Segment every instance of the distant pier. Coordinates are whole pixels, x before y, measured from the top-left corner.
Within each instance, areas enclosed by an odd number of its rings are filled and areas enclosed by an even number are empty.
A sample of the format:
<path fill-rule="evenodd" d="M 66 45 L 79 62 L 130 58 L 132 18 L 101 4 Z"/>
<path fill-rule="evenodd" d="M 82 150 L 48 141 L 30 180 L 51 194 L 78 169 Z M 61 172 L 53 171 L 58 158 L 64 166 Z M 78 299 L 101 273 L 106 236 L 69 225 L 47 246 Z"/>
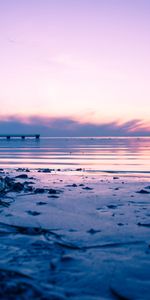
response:
<path fill-rule="evenodd" d="M 5 139 L 10 140 L 12 138 L 19 138 L 19 137 L 24 140 L 24 139 L 28 137 L 31 138 L 39 139 L 40 138 L 40 134 L 0 134 L 0 138 L 7 138 Z"/>

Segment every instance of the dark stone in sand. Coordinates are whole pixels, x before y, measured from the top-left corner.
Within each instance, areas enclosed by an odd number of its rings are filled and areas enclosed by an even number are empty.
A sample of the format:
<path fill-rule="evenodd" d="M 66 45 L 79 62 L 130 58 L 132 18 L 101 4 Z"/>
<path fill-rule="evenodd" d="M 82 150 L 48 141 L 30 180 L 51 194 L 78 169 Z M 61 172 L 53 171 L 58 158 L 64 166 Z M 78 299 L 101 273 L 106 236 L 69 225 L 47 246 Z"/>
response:
<path fill-rule="evenodd" d="M 0 192 L 3 194 L 7 193 L 7 192 L 15 190 L 16 191 L 20 191 L 22 189 L 20 183 L 19 184 L 15 183 L 15 179 L 13 178 L 11 178 L 7 176 L 4 178 L 1 177 L 0 180 Z"/>
<path fill-rule="evenodd" d="M 35 194 L 40 193 L 41 194 L 45 192 L 45 189 L 41 188 L 36 188 L 34 191 L 34 193 L 37 193 Z"/>
<path fill-rule="evenodd" d="M 51 188 L 50 190 L 49 188 L 49 194 L 56 194 L 57 192 L 57 190 Z"/>
<path fill-rule="evenodd" d="M 21 174 L 17 176 L 14 178 L 26 179 L 29 177 L 25 174 Z"/>
<path fill-rule="evenodd" d="M 142 194 L 149 194 L 150 192 L 143 189 L 140 190 L 136 192 Z"/>
<path fill-rule="evenodd" d="M 82 171 L 82 168 L 77 168 L 76 171 Z"/>
<path fill-rule="evenodd" d="M 108 205 L 106 206 L 110 209 L 116 209 L 118 207 L 115 205 Z"/>
<path fill-rule="evenodd" d="M 54 171 L 54 169 L 44 168 L 46 169 L 39 169 L 38 172 L 51 173 L 51 171 Z"/>
<path fill-rule="evenodd" d="M 96 230 L 92 228 L 91 229 L 87 231 L 87 232 L 91 234 L 95 234 L 101 232 L 101 230 Z"/>
<path fill-rule="evenodd" d="M 148 227 L 150 228 L 150 223 L 142 223 L 140 222 L 136 224 L 139 226 Z"/>
<path fill-rule="evenodd" d="M 84 186 L 84 184 L 79 184 L 79 186 Z"/>
<path fill-rule="evenodd" d="M 4 179 L 6 187 L 8 187 L 8 188 L 12 187 L 12 186 L 14 183 L 15 179 L 13 178 L 9 178 L 11 177 L 6 176 Z"/>
<path fill-rule="evenodd" d="M 93 190 L 93 188 L 91 188 L 87 186 L 87 187 L 82 188 L 85 190 Z"/>
<path fill-rule="evenodd" d="M 77 184 L 73 183 L 75 184 L 72 184 L 72 187 L 77 187 Z"/>
<path fill-rule="evenodd" d="M 29 172 L 31 171 L 27 168 L 19 168 L 15 170 L 18 172 Z"/>
<path fill-rule="evenodd" d="M 59 198 L 59 196 L 55 195 L 54 196 L 53 194 L 47 197 L 51 198 Z"/>
<path fill-rule="evenodd" d="M 73 183 L 72 185 L 67 185 L 67 187 L 77 187 L 77 184 Z"/>
<path fill-rule="evenodd" d="M 119 179 L 119 177 L 115 176 L 112 178 L 116 180 L 117 179 Z"/>
<path fill-rule="evenodd" d="M 48 202 L 44 202 L 40 201 L 41 202 L 37 202 L 36 205 L 41 205 L 39 206 L 43 205 L 46 205 L 47 203 Z"/>
<path fill-rule="evenodd" d="M 24 189 L 24 185 L 22 183 L 18 182 L 17 182 L 13 184 L 11 188 L 11 191 L 14 192 L 20 192 Z"/>
<path fill-rule="evenodd" d="M 42 213 L 35 211 L 29 211 L 31 210 L 27 211 L 28 214 L 34 216 L 40 215 Z"/>
<path fill-rule="evenodd" d="M 23 168 L 17 168 L 16 171 L 18 172 L 22 172 L 26 170 Z"/>
<path fill-rule="evenodd" d="M 53 170 L 51 169 L 45 168 L 47 169 L 43 169 L 42 172 L 47 173 L 49 173 Z"/>
<path fill-rule="evenodd" d="M 31 181 L 26 181 L 23 183 L 27 185 L 30 184 L 35 184 L 35 182 Z"/>
<path fill-rule="evenodd" d="M 33 187 L 32 186 L 28 186 L 26 187 L 25 188 L 25 192 L 32 192 L 33 191 Z"/>

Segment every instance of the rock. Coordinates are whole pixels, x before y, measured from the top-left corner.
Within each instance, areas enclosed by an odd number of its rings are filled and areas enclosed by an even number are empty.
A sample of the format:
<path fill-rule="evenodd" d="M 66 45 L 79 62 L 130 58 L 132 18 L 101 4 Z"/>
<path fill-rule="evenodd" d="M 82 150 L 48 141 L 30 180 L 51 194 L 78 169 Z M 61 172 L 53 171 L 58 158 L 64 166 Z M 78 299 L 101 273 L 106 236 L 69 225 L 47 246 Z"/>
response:
<path fill-rule="evenodd" d="M 46 168 L 45 170 L 44 168 L 42 172 L 47 173 L 51 173 L 52 169 L 50 169 Z"/>
<path fill-rule="evenodd" d="M 32 184 L 36 184 L 32 181 L 26 181 L 23 183 L 27 185 Z"/>
<path fill-rule="evenodd" d="M 120 178 L 116 176 L 115 176 L 112 178 L 115 180 Z"/>
<path fill-rule="evenodd" d="M 22 183 L 18 182 L 16 183 L 14 183 L 11 188 L 11 191 L 14 192 L 20 192 L 24 189 L 24 185 Z"/>
<path fill-rule="evenodd" d="M 106 206 L 110 209 L 116 209 L 117 207 L 117 206 L 112 204 L 111 206 L 111 204 Z"/>
<path fill-rule="evenodd" d="M 29 211 L 31 210 L 27 211 L 28 214 L 34 216 L 40 215 L 42 213 L 35 211 Z"/>
<path fill-rule="evenodd" d="M 146 227 L 150 228 L 150 223 L 144 223 L 138 222 L 137 225 L 140 226 Z"/>
<path fill-rule="evenodd" d="M 101 230 L 96 230 L 92 228 L 91 229 L 87 231 L 87 232 L 91 234 L 95 234 L 101 232 Z"/>
<path fill-rule="evenodd" d="M 1 191 L 5 192 L 3 191 L 8 192 L 19 192 L 23 190 L 24 188 L 24 184 L 23 184 L 19 182 L 15 182 L 15 179 L 13 178 L 11 178 L 7 176 L 6 177 L 0 180 L 0 191 L 3 192 Z"/>
<path fill-rule="evenodd" d="M 46 205 L 47 203 L 48 202 L 44 202 L 40 201 L 41 202 L 37 202 L 36 205 L 41 205 L 39 206 L 43 205 Z"/>
<path fill-rule="evenodd" d="M 41 194 L 45 192 L 45 189 L 43 188 L 36 188 L 34 191 L 34 193 L 40 193 Z"/>
<path fill-rule="evenodd" d="M 29 177 L 25 174 L 21 174 L 17 176 L 14 178 L 26 179 Z"/>
<path fill-rule="evenodd" d="M 26 187 L 25 188 L 25 192 L 32 192 L 33 191 L 33 187 L 32 186 L 28 186 Z"/>
<path fill-rule="evenodd" d="M 54 171 L 54 169 L 44 168 L 46 169 L 39 169 L 38 172 L 51 173 L 51 171 Z"/>
<path fill-rule="evenodd" d="M 10 188 L 14 185 L 15 179 L 13 178 L 11 178 L 7 176 L 4 178 L 5 183 L 6 187 L 6 188 Z"/>
<path fill-rule="evenodd" d="M 67 187 L 77 187 L 77 184 L 74 183 L 70 185 L 67 185 Z"/>
<path fill-rule="evenodd" d="M 73 183 L 75 184 L 72 184 L 72 187 L 77 187 L 77 184 Z"/>
<path fill-rule="evenodd" d="M 91 188 L 87 186 L 87 187 L 82 188 L 82 189 L 87 190 L 93 190 L 93 188 Z"/>
<path fill-rule="evenodd" d="M 150 192 L 146 190 L 142 189 L 138 191 L 137 192 L 137 193 L 144 194 L 149 194 Z"/>
<path fill-rule="evenodd" d="M 57 192 L 57 190 L 51 188 L 50 190 L 49 188 L 49 194 L 56 194 Z"/>

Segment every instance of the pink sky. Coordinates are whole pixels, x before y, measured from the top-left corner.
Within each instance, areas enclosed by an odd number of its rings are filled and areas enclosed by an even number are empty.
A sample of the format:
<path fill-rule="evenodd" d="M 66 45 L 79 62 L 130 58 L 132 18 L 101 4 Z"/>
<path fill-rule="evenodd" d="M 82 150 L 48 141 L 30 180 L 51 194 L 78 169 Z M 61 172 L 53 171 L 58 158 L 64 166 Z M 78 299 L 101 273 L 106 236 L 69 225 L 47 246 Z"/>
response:
<path fill-rule="evenodd" d="M 142 0 L 122 1 L 116 0 L 43 0 L 1 0 L 0 5 L 0 100 L 1 105 L 0 116 L 12 115 L 27 116 L 37 115 L 42 116 L 72 118 L 81 122 L 91 122 L 98 123 L 115 121 L 120 122 L 136 119 L 143 120 L 149 127 L 150 119 L 150 86 L 149 82 L 150 74 L 150 1 Z"/>

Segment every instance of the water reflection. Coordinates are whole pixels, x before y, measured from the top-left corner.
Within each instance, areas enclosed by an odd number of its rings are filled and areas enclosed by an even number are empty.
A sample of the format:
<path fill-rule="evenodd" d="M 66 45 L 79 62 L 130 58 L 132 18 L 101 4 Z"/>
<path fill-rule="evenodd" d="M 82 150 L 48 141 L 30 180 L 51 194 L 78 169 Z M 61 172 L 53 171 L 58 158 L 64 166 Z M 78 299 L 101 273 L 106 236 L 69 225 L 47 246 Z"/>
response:
<path fill-rule="evenodd" d="M 44 167 L 67 169 L 83 168 L 87 170 L 108 171 L 117 171 L 150 172 L 150 138 L 41 138 L 40 140 L 28 139 L 25 140 L 15 139 L 8 140 L 4 139 L 0 139 L 0 164 L 4 167 L 9 167 L 22 166 L 31 168 Z"/>

